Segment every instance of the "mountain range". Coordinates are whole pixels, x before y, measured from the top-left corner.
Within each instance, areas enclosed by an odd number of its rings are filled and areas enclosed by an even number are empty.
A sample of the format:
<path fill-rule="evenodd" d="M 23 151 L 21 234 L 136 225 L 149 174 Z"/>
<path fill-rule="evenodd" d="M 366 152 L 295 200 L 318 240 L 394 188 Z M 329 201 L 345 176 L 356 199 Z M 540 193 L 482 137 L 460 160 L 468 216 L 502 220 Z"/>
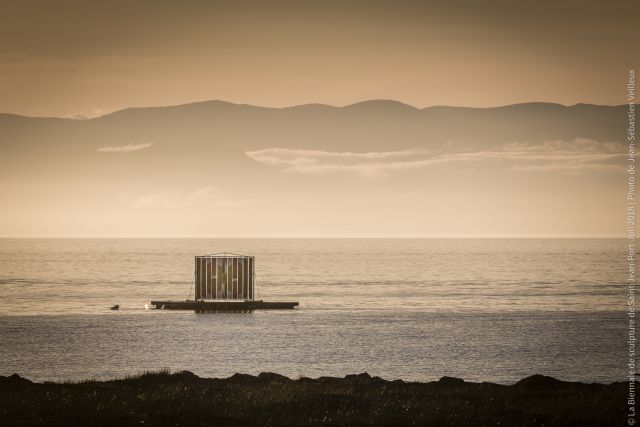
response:
<path fill-rule="evenodd" d="M 619 236 L 625 225 L 618 218 L 623 201 L 627 106 L 575 105 L 528 103 L 491 108 L 434 106 L 420 109 L 396 101 L 372 100 L 341 107 L 317 104 L 272 108 L 211 101 L 164 107 L 130 108 L 92 119 L 36 118 L 0 113 L 0 197 L 6 202 L 1 214 L 0 235 L 11 236 L 169 236 Z"/>

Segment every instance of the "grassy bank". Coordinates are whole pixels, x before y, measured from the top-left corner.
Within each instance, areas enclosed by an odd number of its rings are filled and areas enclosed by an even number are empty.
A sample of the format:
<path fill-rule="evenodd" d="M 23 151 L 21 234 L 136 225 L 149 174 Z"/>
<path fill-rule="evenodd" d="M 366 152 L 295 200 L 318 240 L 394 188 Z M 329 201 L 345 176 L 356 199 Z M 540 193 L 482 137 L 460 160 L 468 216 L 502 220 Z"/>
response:
<path fill-rule="evenodd" d="M 626 383 L 592 384 L 565 382 L 542 376 L 528 377 L 512 385 L 501 385 L 490 383 L 468 383 L 458 379 L 446 377 L 437 382 L 421 383 L 385 380 L 365 374 L 349 375 L 344 378 L 323 377 L 316 379 L 303 378 L 292 380 L 277 374 L 263 373 L 257 376 L 237 374 L 225 379 L 201 378 L 187 371 L 172 374 L 164 371 L 109 381 L 87 381 L 76 383 L 34 383 L 17 375 L 0 378 L 0 415 L 3 425 L 74 425 L 312 425 L 327 424 L 356 426 L 363 425 L 614 425 L 625 424 Z"/>

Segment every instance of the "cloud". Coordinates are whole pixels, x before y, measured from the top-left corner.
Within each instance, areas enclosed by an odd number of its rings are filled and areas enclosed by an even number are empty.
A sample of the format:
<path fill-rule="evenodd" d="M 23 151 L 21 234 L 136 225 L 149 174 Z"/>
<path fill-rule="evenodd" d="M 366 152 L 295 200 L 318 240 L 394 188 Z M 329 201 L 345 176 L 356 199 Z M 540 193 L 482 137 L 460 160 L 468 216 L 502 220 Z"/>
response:
<path fill-rule="evenodd" d="M 61 118 L 67 118 L 77 120 L 86 120 L 103 116 L 109 114 L 113 112 L 113 110 L 109 110 L 98 108 L 79 113 L 62 115 Z"/>
<path fill-rule="evenodd" d="M 216 186 L 208 186 L 196 190 L 185 195 L 184 200 L 184 204 L 189 207 L 236 207 L 248 205 L 248 201 L 244 200 L 239 200 L 227 198 L 224 194 L 223 190 Z"/>
<path fill-rule="evenodd" d="M 616 143 L 605 143 L 584 139 L 577 139 L 572 141 L 549 141 L 537 144 L 515 142 L 506 144 L 493 150 L 453 152 L 432 152 L 424 150 L 410 149 L 397 151 L 356 153 L 352 152 L 333 152 L 318 150 L 302 150 L 282 148 L 272 148 L 246 152 L 247 156 L 260 163 L 281 168 L 284 172 L 309 173 L 350 172 L 366 176 L 384 176 L 394 172 L 411 169 L 424 168 L 447 163 L 476 162 L 492 160 L 509 162 L 513 170 L 532 171 L 564 171 L 574 173 L 581 170 L 593 170 L 622 169 L 621 161 L 624 157 L 622 144 Z"/>
<path fill-rule="evenodd" d="M 146 208 L 150 207 L 157 208 L 192 208 L 196 207 L 200 209 L 213 208 L 225 208 L 247 206 L 248 200 L 237 200 L 226 197 L 221 189 L 215 186 L 206 186 L 190 192 L 172 191 L 157 191 L 144 194 L 135 197 L 131 200 L 135 206 L 141 208 Z"/>
<path fill-rule="evenodd" d="M 549 141 L 539 144 L 511 143 L 504 146 L 504 151 L 514 159 L 520 161 L 513 166 L 514 170 L 531 171 L 561 171 L 574 174 L 586 170 L 623 170 L 624 148 L 621 143 L 602 142 L 586 139 L 576 139 L 571 141 L 558 140 L 554 141 Z"/>
<path fill-rule="evenodd" d="M 282 167 L 285 172 L 320 173 L 342 171 L 354 172 L 366 175 L 372 175 L 379 174 L 386 170 L 409 167 L 419 159 L 432 153 L 426 150 L 411 149 L 383 152 L 335 152 L 319 150 L 304 150 L 281 148 L 270 148 L 261 150 L 246 152 L 247 156 L 260 163 Z"/>
<path fill-rule="evenodd" d="M 98 152 L 115 153 L 125 153 L 142 150 L 149 148 L 154 144 L 150 143 L 142 143 L 140 144 L 131 144 L 115 146 L 111 146 L 101 147 L 97 149 Z"/>

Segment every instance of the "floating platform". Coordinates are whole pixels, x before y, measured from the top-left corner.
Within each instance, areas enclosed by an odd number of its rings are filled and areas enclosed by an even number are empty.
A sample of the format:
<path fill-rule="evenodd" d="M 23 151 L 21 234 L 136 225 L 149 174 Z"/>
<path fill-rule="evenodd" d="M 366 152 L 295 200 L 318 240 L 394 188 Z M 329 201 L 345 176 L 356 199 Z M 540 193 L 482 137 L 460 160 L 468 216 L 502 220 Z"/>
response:
<path fill-rule="evenodd" d="M 230 301 L 188 301 L 151 301 L 151 305 L 147 308 L 173 310 L 191 310 L 197 312 L 251 312 L 255 310 L 278 310 L 293 309 L 300 304 L 297 302 L 268 302 L 260 300 Z"/>

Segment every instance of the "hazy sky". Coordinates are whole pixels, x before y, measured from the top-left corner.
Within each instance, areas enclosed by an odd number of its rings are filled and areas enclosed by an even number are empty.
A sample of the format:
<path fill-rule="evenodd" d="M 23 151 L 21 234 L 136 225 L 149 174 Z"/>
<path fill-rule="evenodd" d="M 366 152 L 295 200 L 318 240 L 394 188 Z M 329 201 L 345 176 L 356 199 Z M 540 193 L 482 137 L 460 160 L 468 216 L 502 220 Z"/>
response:
<path fill-rule="evenodd" d="M 43 120 L 0 117 L 0 236 L 456 236 L 540 236 L 623 236 L 625 108 L 531 104 L 493 110 L 440 108 L 420 111 L 399 103 L 380 101 L 339 108 L 260 109 L 215 101 L 176 108 L 131 110 L 93 120 Z M 441 105 L 487 107 L 535 101 L 571 105 L 579 103 L 625 105 L 627 70 L 640 62 L 637 24 L 639 1 L 374 1 L 318 0 L 311 1 L 5 0 L 0 5 L 0 111 L 31 116 L 93 117 L 134 106 L 165 106 L 215 99 L 236 103 L 275 107 L 319 103 L 342 106 L 373 99 L 392 99 L 418 107 Z"/>
<path fill-rule="evenodd" d="M 63 236 L 296 237 L 550 237 L 597 237 L 624 236 L 625 224 L 625 107 L 561 106 L 554 104 L 524 104 L 494 109 L 440 108 L 420 110 L 390 101 L 372 101 L 346 108 L 313 106 L 284 109 L 258 108 L 212 101 L 180 107 L 133 109 L 91 120 L 21 119 L 0 116 L 0 200 L 5 202 L 0 210 L 0 236 L 23 237 Z"/>
<path fill-rule="evenodd" d="M 497 1 L 241 1 L 18 1 L 3 1 L 0 16 L 0 111 L 39 116 L 95 115 L 132 106 L 169 105 L 207 99 L 220 99 L 257 105 L 284 106 L 316 102 L 343 105 L 366 99 L 383 98 L 399 100 L 419 107 L 437 105 L 491 106 L 530 101 L 545 101 L 561 103 L 623 104 L 626 69 L 638 63 L 637 27 L 640 5 L 637 1 L 543 1 L 529 2 Z"/>

